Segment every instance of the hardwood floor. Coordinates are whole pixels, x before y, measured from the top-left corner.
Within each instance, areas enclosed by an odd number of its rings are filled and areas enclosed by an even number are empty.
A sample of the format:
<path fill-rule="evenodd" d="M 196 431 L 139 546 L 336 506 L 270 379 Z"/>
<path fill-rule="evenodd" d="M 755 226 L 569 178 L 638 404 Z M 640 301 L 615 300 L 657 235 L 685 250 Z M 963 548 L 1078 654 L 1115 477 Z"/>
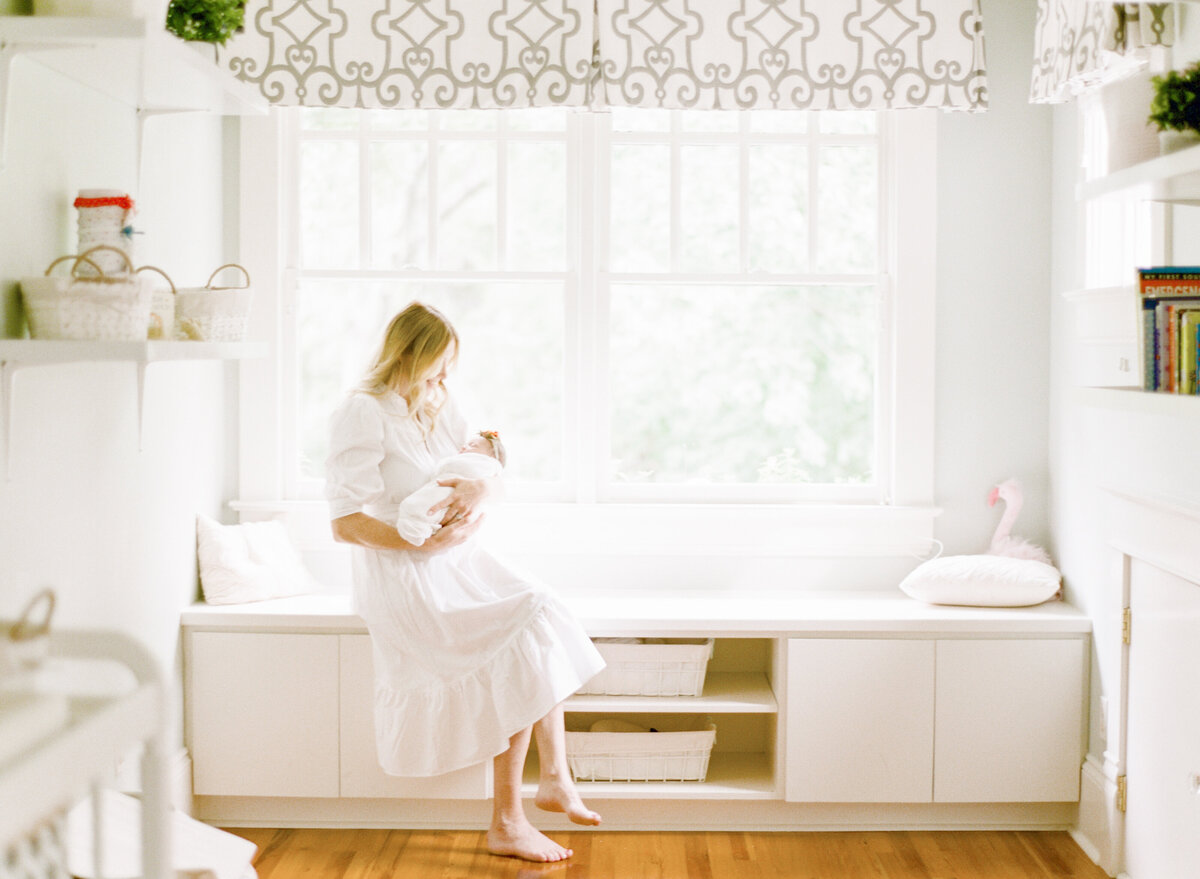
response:
<path fill-rule="evenodd" d="M 539 865 L 492 856 L 484 850 L 483 833 L 458 831 L 269 829 L 234 828 L 230 831 L 259 845 L 255 866 L 260 879 L 536 879 L 786 879 L 1052 879 L 1107 879 L 1065 832 L 944 832 L 922 831 L 754 833 L 732 832 L 581 832 L 549 834 L 557 841 L 574 849 L 576 855 L 566 863 Z"/>

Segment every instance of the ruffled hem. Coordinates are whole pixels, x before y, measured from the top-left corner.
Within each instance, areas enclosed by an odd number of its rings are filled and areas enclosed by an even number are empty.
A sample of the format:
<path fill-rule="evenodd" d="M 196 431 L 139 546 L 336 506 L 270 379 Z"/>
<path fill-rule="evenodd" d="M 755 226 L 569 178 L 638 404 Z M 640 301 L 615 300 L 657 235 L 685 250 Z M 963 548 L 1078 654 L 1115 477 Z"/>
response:
<path fill-rule="evenodd" d="M 604 668 L 605 663 L 578 622 L 553 599 L 547 598 L 534 616 L 498 653 L 472 672 L 452 682 L 414 691 L 399 692 L 376 680 L 375 708 L 378 757 L 384 772 L 405 777 L 425 777 L 439 775 L 489 760 L 508 749 L 510 737 L 538 721 Z"/>

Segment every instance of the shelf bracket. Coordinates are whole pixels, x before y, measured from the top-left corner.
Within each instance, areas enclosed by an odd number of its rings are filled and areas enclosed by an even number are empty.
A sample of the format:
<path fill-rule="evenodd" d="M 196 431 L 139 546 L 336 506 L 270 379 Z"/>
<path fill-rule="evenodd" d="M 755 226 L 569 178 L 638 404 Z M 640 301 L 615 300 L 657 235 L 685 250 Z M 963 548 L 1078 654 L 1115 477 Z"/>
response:
<path fill-rule="evenodd" d="M 11 97 L 11 70 L 13 61 L 21 55 L 41 51 L 57 50 L 72 48 L 74 44 L 64 43 L 40 43 L 36 44 L 8 43 L 0 41 L 0 98 L 3 102 L 3 108 L 0 112 L 0 171 L 5 169 L 7 162 L 8 134 L 10 129 Z"/>
<path fill-rule="evenodd" d="M 202 109 L 185 108 L 171 109 L 150 109 L 138 107 L 136 111 L 136 121 L 135 166 L 137 177 L 138 191 L 140 192 L 141 182 L 143 178 L 143 159 L 145 135 L 145 125 L 150 119 L 168 115 L 178 115 L 184 113 L 197 113 L 208 112 Z"/>

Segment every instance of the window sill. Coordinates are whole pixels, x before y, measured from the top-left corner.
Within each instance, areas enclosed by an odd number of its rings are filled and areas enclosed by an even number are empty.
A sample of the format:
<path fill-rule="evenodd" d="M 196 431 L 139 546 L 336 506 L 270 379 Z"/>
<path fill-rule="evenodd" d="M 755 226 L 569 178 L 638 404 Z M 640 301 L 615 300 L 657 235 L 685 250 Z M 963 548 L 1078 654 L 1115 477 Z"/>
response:
<path fill-rule="evenodd" d="M 835 505 L 608 504 L 497 503 L 488 514 L 488 542 L 517 554 L 546 556 L 591 555 L 621 556 L 808 557 L 812 558 L 923 557 L 930 553 L 935 520 L 942 510 L 931 506 Z M 323 501 L 236 501 L 230 504 L 243 520 L 284 518 L 297 542 L 310 548 L 323 542 L 330 543 L 327 508 Z"/>

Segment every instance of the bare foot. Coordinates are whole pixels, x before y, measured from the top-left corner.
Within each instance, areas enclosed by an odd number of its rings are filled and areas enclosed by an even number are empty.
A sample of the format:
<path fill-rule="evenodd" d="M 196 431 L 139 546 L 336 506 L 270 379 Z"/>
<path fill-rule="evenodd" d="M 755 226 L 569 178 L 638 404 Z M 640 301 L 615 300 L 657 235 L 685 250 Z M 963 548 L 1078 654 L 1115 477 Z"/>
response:
<path fill-rule="evenodd" d="M 550 779 L 542 779 L 534 802 L 537 807 L 545 811 L 566 813 L 567 817 L 575 824 L 593 826 L 601 824 L 601 816 L 585 806 L 573 785 Z"/>
<path fill-rule="evenodd" d="M 488 851 L 493 854 L 537 862 L 552 862 L 561 861 L 571 857 L 574 851 L 557 844 L 543 834 L 526 821 L 509 823 L 494 823 L 487 833 L 486 840 Z"/>

